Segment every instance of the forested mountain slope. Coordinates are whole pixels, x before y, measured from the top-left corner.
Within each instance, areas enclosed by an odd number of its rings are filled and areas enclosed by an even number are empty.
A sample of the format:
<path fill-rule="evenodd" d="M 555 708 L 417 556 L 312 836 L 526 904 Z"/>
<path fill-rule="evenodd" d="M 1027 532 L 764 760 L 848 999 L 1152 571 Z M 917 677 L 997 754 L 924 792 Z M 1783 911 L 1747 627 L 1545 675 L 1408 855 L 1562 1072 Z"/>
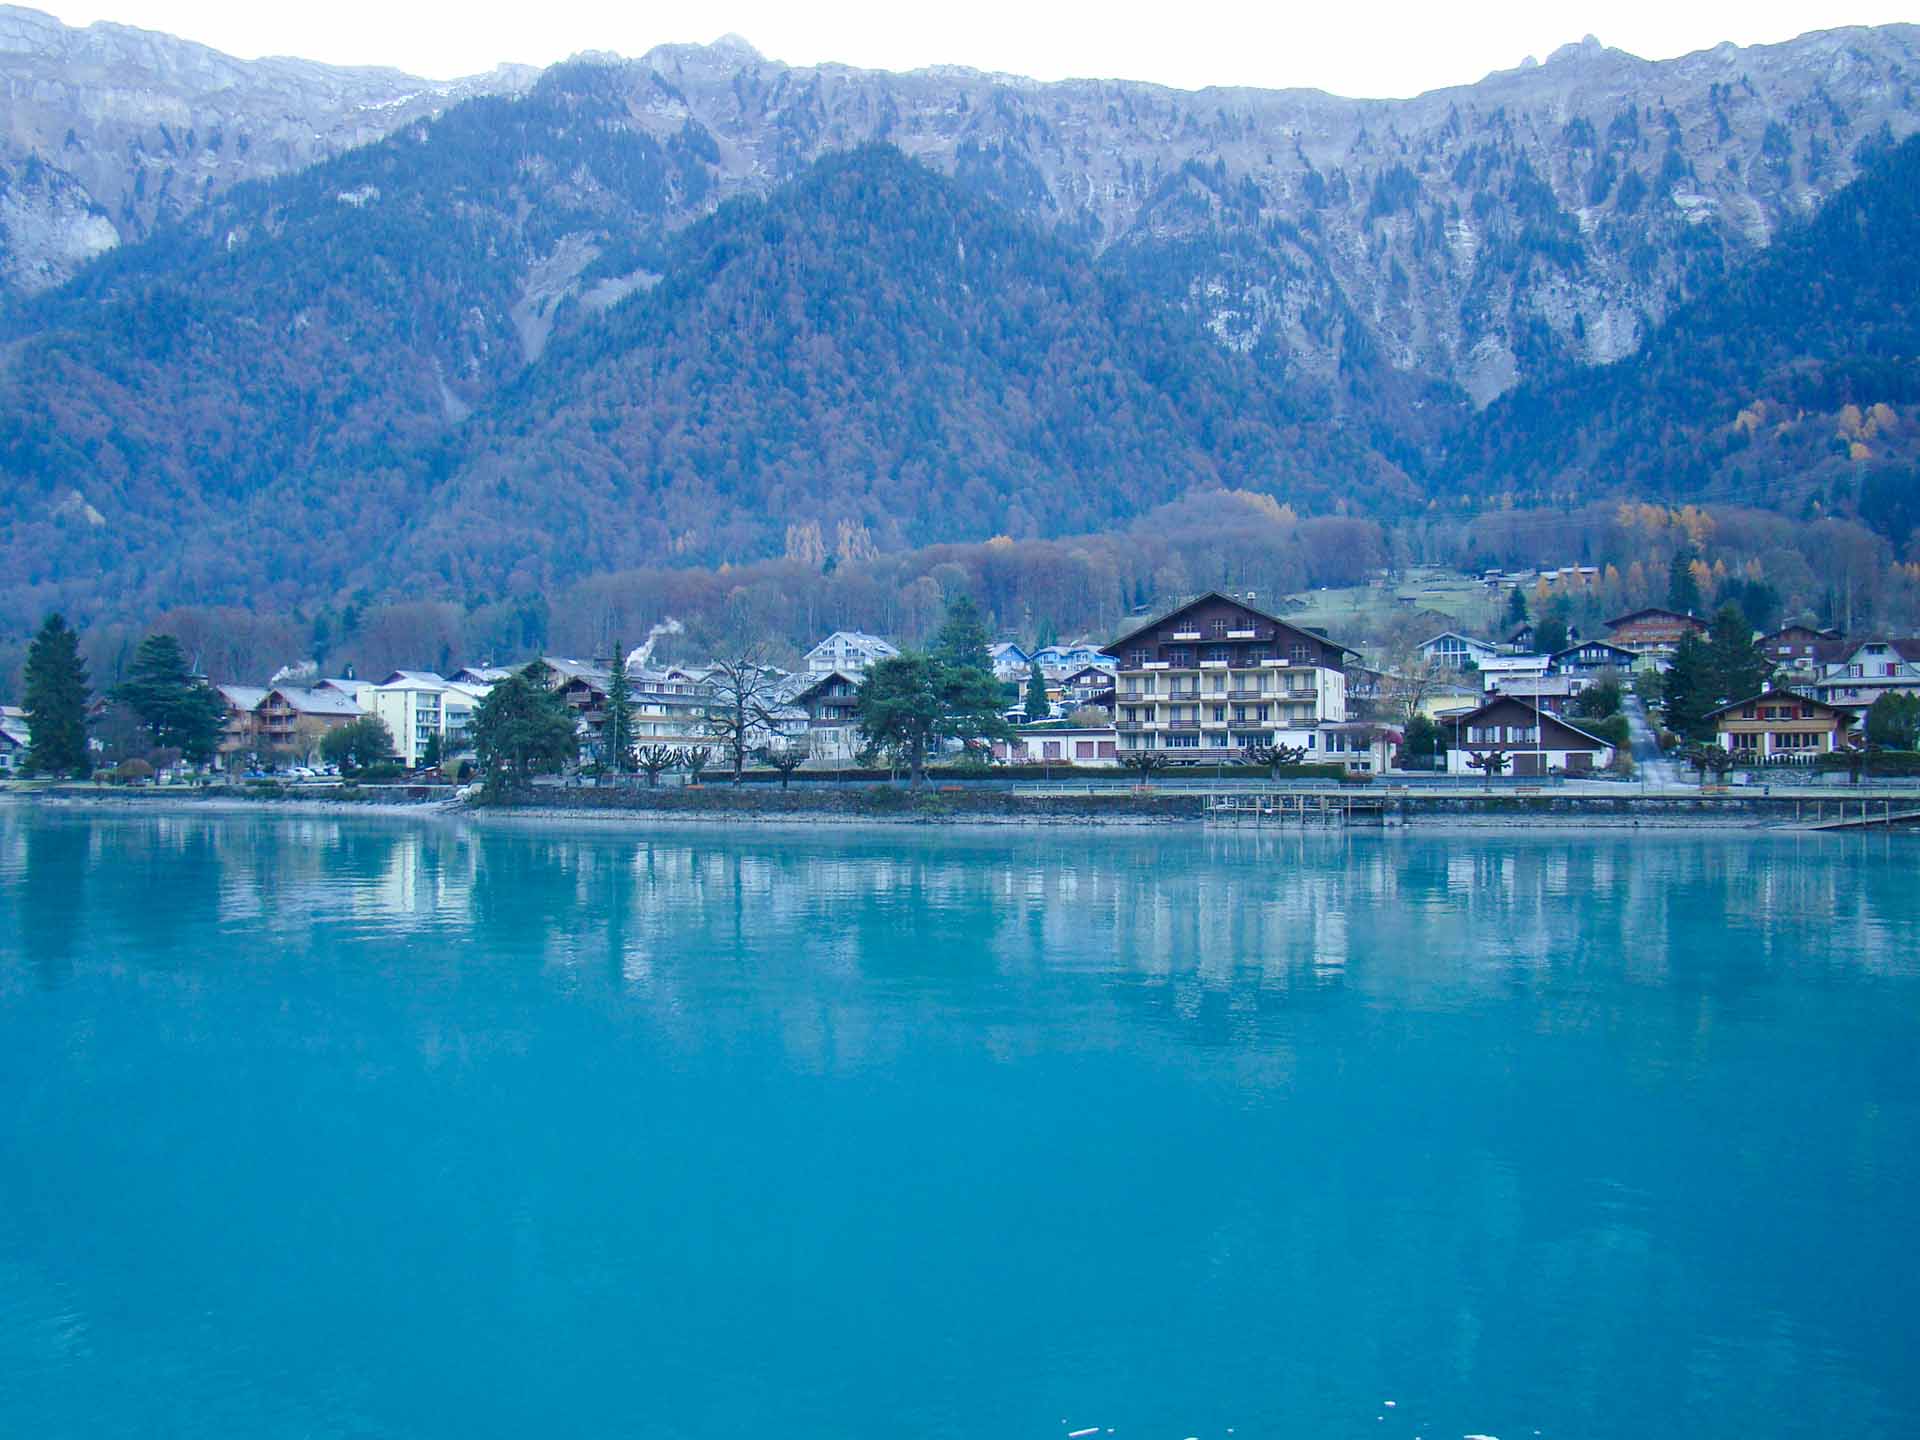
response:
<path fill-rule="evenodd" d="M 476 429 L 472 458 L 408 537 L 394 563 L 471 588 L 517 564 L 556 576 L 669 556 L 710 564 L 781 553 L 790 525 L 888 550 L 995 534 L 1054 535 L 1112 526 L 1189 491 L 1227 486 L 1273 494 L 1304 512 L 1406 505 L 1414 495 L 1407 478 L 1347 434 L 1297 410 L 1257 369 L 1215 346 L 1187 316 L 1097 271 L 1089 259 L 883 146 L 829 158 L 767 202 L 736 202 L 676 242 L 662 285 L 559 343 Z"/>
<path fill-rule="evenodd" d="M 663 222 L 682 227 L 734 194 L 764 195 L 830 152 L 884 140 L 1130 271 L 1198 315 L 1217 337 L 1368 421 L 1385 404 L 1391 432 L 1425 438 L 1453 405 L 1482 404 L 1524 378 L 1624 357 L 1694 285 L 1757 249 L 1853 178 L 1862 148 L 1920 126 L 1920 29 L 1897 25 L 1823 31 L 1770 47 L 1723 46 L 1671 61 L 1648 62 L 1587 40 L 1534 64 L 1407 100 L 1354 100 L 1313 91 L 1177 90 L 1125 80 L 1033 81 L 948 67 L 897 75 L 842 66 L 788 67 L 737 41 L 661 47 L 633 62 L 601 58 L 620 112 L 600 123 L 667 143 L 691 126 L 708 137 L 709 183 L 670 193 Z M 414 121 L 466 93 L 524 89 L 518 70 L 439 87 L 390 72 L 337 70 L 296 61 L 238 62 L 186 43 L 110 25 L 70 31 L 33 12 L 0 10 L 0 80 L 15 120 L 0 149 L 0 232 L 71 235 L 79 249 L 30 281 L 0 273 L 0 290 L 49 283 L 98 245 L 140 238 L 238 180 L 286 171 Z M 566 254 L 542 256 L 551 283 L 565 287 Z"/>
<path fill-rule="evenodd" d="M 1619 364 L 1520 389 L 1488 410 L 1459 442 L 1439 484 L 1531 502 L 1578 500 L 1608 494 L 1688 501 L 1727 500 L 1803 513 L 1855 511 L 1901 547 L 1914 526 L 1920 457 L 1920 136 L 1887 150 L 1863 177 L 1753 262 L 1714 281 L 1657 329 L 1640 355 Z"/>
<path fill-rule="evenodd" d="M 767 202 L 740 202 L 669 240 L 658 235 L 663 196 L 701 174 L 696 140 L 666 144 L 597 122 L 609 104 L 592 67 L 548 77 L 528 101 L 477 101 L 433 123 L 289 180 L 234 190 L 200 224 L 112 254 L 64 290 L 37 300 L 1 385 L 0 466 L 18 483 L 0 530 L 0 595 L 16 622 L 46 604 L 161 603 L 168 598 L 293 604 L 315 594 L 416 582 L 471 595 L 506 583 L 656 561 L 737 562 L 783 552 L 789 524 L 859 532 L 862 546 L 1077 531 L 1137 514 L 1186 490 L 1224 484 L 1274 493 L 1307 509 L 1410 501 L 1407 478 L 1351 435 L 1291 406 L 1262 372 L 1214 344 L 1185 313 L 1097 270 L 1091 259 L 885 147 L 830 158 Z M 599 321 L 581 312 L 542 359 L 530 330 L 554 319 L 524 287 L 524 259 L 566 244 L 618 308 Z"/>

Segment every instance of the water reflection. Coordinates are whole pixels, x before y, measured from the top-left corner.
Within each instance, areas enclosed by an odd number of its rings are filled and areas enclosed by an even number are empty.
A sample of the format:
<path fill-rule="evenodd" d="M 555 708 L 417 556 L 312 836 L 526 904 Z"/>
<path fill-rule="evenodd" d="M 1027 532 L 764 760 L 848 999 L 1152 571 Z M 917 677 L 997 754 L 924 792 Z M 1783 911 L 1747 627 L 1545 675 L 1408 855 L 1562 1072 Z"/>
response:
<path fill-rule="evenodd" d="M 1395 1394 L 1408 1433 L 1622 1434 L 1653 1426 L 1701 1436 L 1801 1433 L 1778 1417 L 1848 1415 L 1866 1434 L 1912 1433 L 1909 1195 L 1920 1180 L 1920 1087 L 1912 1060 L 1920 920 L 1904 841 L 1689 835 L 660 831 L 237 815 L 82 815 L 0 810 L 0 1432 L 64 1433 L 744 1433 L 1054 1434 L 1060 1416 L 1096 1408 L 1124 1434 L 1391 1433 L 1378 1401 Z"/>

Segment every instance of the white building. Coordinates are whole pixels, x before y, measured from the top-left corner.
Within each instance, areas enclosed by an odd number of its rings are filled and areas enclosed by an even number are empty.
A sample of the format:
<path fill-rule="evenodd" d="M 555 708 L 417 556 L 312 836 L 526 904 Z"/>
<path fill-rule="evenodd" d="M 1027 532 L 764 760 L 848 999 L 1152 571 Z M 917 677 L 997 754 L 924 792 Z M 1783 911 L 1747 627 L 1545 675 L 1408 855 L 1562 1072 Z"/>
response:
<path fill-rule="evenodd" d="M 432 672 L 396 671 L 385 681 L 366 690 L 361 699 L 362 710 L 383 720 L 391 734 L 397 758 L 409 769 L 420 765 L 436 735 L 443 756 L 450 756 L 470 744 L 474 711 L 491 687 L 450 681 Z"/>
<path fill-rule="evenodd" d="M 1876 637 L 1851 644 L 1837 659 L 1824 664 L 1822 674 L 1814 683 L 1798 685 L 1815 699 L 1861 715 L 1884 694 L 1920 694 L 1920 639 L 1889 639 Z"/>
<path fill-rule="evenodd" d="M 0 775 L 16 773 L 24 764 L 30 743 L 30 731 L 25 712 L 18 707 L 0 706 Z"/>
<path fill-rule="evenodd" d="M 1477 663 L 1483 691 L 1488 694 L 1506 693 L 1512 681 L 1537 681 L 1549 673 L 1552 657 L 1537 654 L 1495 656 Z"/>
<path fill-rule="evenodd" d="M 836 631 L 808 651 L 805 657 L 806 667 L 810 673 L 823 674 L 837 670 L 846 673 L 859 674 L 878 661 L 899 656 L 899 650 L 889 642 L 877 636 L 858 631 Z"/>
<path fill-rule="evenodd" d="M 1454 670 L 1464 670 L 1470 663 L 1477 667 L 1499 655 L 1499 648 L 1494 644 L 1455 632 L 1443 632 L 1422 643 L 1418 648 L 1421 655 L 1432 662 Z"/>

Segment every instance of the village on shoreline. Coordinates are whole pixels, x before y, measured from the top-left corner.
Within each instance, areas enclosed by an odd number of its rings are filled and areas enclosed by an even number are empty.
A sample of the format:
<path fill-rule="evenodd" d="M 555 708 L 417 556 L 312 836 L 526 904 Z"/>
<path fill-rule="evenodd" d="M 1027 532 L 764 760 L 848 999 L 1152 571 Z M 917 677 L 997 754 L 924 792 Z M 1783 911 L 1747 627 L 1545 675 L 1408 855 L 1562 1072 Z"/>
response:
<path fill-rule="evenodd" d="M 157 633 L 142 644 L 129 681 L 98 697 L 89 692 L 74 632 L 53 616 L 29 655 L 29 706 L 0 710 L 0 778 L 19 793 L 71 800 L 107 794 L 376 805 L 442 802 L 578 816 L 636 809 L 664 818 L 1133 823 L 1202 819 L 1234 823 L 1471 823 L 1487 815 L 1539 822 L 1746 824 L 1843 822 L 1845 796 L 1882 798 L 1878 822 L 1891 825 L 1920 772 L 1920 640 L 1786 626 L 1757 635 L 1732 605 L 1709 617 L 1653 606 L 1611 618 L 1590 638 L 1550 614 L 1531 622 L 1517 576 L 1488 575 L 1489 591 L 1511 584 L 1507 632 L 1498 639 L 1442 630 L 1382 664 L 1237 592 L 1185 596 L 1106 639 L 1030 646 L 990 636 L 971 600 L 959 596 L 931 644 L 917 652 L 863 631 L 833 631 L 785 670 L 747 641 L 702 664 L 655 662 L 662 625 L 639 647 L 591 661 L 545 655 L 517 664 L 327 676 L 300 662 L 256 685 L 207 682 L 174 637 Z"/>

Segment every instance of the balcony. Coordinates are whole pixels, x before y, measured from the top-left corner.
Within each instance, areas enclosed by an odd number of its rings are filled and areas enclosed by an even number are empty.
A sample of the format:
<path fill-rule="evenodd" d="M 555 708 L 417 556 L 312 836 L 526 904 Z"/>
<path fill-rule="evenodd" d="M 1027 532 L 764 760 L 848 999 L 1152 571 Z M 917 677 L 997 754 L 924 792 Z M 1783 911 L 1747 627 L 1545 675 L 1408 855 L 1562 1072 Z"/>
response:
<path fill-rule="evenodd" d="M 1252 640 L 1261 638 L 1257 631 L 1253 629 L 1238 629 L 1226 631 L 1226 637 L 1230 640 Z"/>
<path fill-rule="evenodd" d="M 1148 732 L 1153 728 L 1150 724 L 1137 722 L 1118 722 L 1114 727 L 1118 733 L 1127 734 L 1139 734 Z"/>
<path fill-rule="evenodd" d="M 1203 670 L 1227 670 L 1230 666 L 1230 662 L 1226 660 L 1202 660 L 1199 667 Z"/>
<path fill-rule="evenodd" d="M 1147 661 L 1142 663 L 1141 668 L 1145 670 L 1167 670 L 1169 668 L 1169 663 L 1164 661 Z"/>
<path fill-rule="evenodd" d="M 1187 629 L 1171 632 L 1170 638 L 1175 641 L 1198 641 L 1203 638 L 1201 632 L 1197 629 Z"/>

